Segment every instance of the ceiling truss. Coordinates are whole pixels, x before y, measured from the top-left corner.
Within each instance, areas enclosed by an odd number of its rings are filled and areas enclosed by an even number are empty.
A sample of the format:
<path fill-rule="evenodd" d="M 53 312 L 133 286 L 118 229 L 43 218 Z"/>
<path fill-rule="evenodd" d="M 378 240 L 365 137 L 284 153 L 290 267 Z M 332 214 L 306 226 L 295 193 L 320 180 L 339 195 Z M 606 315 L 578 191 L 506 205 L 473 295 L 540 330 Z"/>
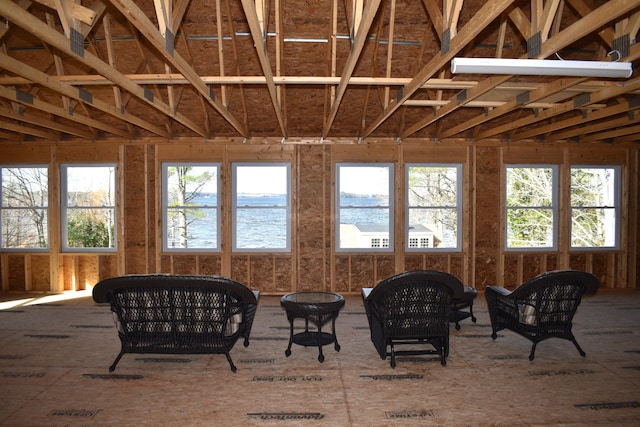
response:
<path fill-rule="evenodd" d="M 636 141 L 639 134 L 640 78 L 600 80 L 588 79 L 484 75 L 452 76 L 448 66 L 454 56 L 605 60 L 639 62 L 640 0 L 493 0 L 334 0 L 311 2 L 300 0 L 159 0 L 140 2 L 132 0 L 18 0 L 0 2 L 0 116 L 0 141 L 163 138 L 271 138 L 293 141 L 302 139 L 322 142 L 420 138 L 438 141 L 475 141 L 487 139 L 553 142 Z"/>

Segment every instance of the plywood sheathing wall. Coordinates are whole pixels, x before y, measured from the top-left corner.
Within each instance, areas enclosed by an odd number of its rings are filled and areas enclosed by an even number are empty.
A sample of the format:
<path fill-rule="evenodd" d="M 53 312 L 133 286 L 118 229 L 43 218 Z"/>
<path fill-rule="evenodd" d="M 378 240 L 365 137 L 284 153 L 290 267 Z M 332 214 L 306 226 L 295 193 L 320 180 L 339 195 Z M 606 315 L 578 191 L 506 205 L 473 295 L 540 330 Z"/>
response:
<path fill-rule="evenodd" d="M 320 290 L 353 293 L 399 271 L 424 268 L 448 271 L 480 289 L 498 283 L 511 288 L 543 271 L 561 268 L 575 268 L 594 272 L 606 287 L 636 288 L 639 275 L 638 196 L 638 148 L 603 144 L 563 147 L 508 144 L 449 146 L 422 141 L 396 143 L 392 141 L 370 144 L 263 144 L 258 141 L 193 141 L 125 141 L 98 147 L 91 144 L 63 143 L 52 145 L 11 144 L 2 146 L 2 164 L 49 164 L 51 177 L 50 211 L 51 247 L 48 253 L 0 253 L 0 273 L 3 291 L 56 291 L 85 289 L 102 278 L 132 273 L 221 274 L 229 276 L 265 293 L 280 294 L 296 290 Z M 429 161 L 436 162 L 452 161 L 463 163 L 465 186 L 463 197 L 463 251 L 448 253 L 404 253 L 400 240 L 393 251 L 384 254 L 340 253 L 335 251 L 335 162 L 363 162 L 367 161 L 396 163 L 397 218 L 396 237 L 401 235 L 403 173 L 400 169 L 404 163 Z M 624 232 L 620 251 L 572 252 L 566 250 L 567 235 L 561 234 L 561 251 L 508 253 L 503 250 L 502 197 L 504 163 L 559 163 L 565 176 L 570 164 L 623 164 L 622 228 Z M 292 167 L 293 208 L 292 253 L 231 253 L 230 167 L 233 161 L 291 161 Z M 218 161 L 221 165 L 223 240 L 221 253 L 166 253 L 162 251 L 160 166 L 163 161 L 203 161 Z M 57 181 L 60 163 L 114 162 L 118 165 L 119 189 L 119 251 L 112 254 L 60 253 L 60 204 Z"/>

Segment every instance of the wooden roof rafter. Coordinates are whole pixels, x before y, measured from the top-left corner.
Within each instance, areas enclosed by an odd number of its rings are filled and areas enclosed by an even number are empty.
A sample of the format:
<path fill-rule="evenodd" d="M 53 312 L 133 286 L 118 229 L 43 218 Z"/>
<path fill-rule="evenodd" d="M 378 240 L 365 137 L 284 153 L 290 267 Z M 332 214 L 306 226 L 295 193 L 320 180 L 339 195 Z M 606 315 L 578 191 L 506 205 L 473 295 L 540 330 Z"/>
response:
<path fill-rule="evenodd" d="M 328 51 L 329 58 L 328 61 L 328 76 L 331 78 L 336 78 L 337 74 L 337 57 L 338 15 L 338 0 L 331 0 L 331 7 L 330 32 L 329 38 Z M 325 126 L 331 106 L 334 104 L 336 94 L 333 85 L 329 84 L 326 84 L 326 90 L 324 106 L 323 123 L 323 127 Z"/>
<path fill-rule="evenodd" d="M 556 141 L 576 138 L 581 135 L 594 132 L 602 129 L 602 125 L 598 124 L 593 127 L 589 124 L 595 121 L 606 120 L 603 124 L 607 127 L 613 127 L 622 126 L 629 119 L 628 115 L 637 115 L 635 110 L 640 109 L 640 99 L 636 96 L 630 99 L 608 107 L 576 116 L 575 117 L 555 122 L 551 124 L 536 127 L 536 132 L 531 135 L 536 136 L 543 133 L 548 141 Z M 623 116 L 619 122 L 615 122 L 614 116 Z"/>
<path fill-rule="evenodd" d="M 114 127 L 92 118 L 76 114 L 77 115 L 70 114 L 68 110 L 30 96 L 26 96 L 15 88 L 9 88 L 0 86 L 0 96 L 9 100 L 23 105 L 29 107 L 81 124 L 90 128 L 100 129 L 108 133 L 125 138 L 131 137 L 131 135 Z"/>
<path fill-rule="evenodd" d="M 369 0 L 333 0 L 326 2 L 267 0 L 11 0 L 0 3 L 2 53 L 25 65 L 17 74 L 0 63 L 0 86 L 17 88 L 24 97 L 38 100 L 37 106 L 16 101 L 14 94 L 0 100 L 2 121 L 36 129 L 35 134 L 44 135 L 38 118 L 63 139 L 107 140 L 131 135 L 135 138 L 232 138 L 240 134 L 293 144 L 300 137 L 312 143 L 374 142 L 390 139 L 427 138 L 457 144 L 465 140 L 533 139 L 560 143 L 607 136 L 612 141 L 628 141 L 635 124 L 629 123 L 639 113 L 636 98 L 640 96 L 640 87 L 618 95 L 608 90 L 617 85 L 628 89 L 638 76 L 640 58 L 635 54 L 640 24 L 640 0 L 492 0 L 380 0 L 370 26 L 366 25 Z M 559 59 L 601 60 L 608 51 L 610 60 L 632 61 L 635 77 L 610 79 L 539 76 L 453 75 L 448 70 L 453 56 L 511 58 L 532 56 Z M 92 104 L 96 99 L 111 111 L 108 115 Z M 604 4 L 611 13 L 594 17 Z M 322 90 L 325 102 L 310 102 Z M 42 137 L 27 135 L 28 142 Z M 102 121 L 102 128 L 90 126 Z M 43 74 L 28 74 L 39 69 Z"/>
<path fill-rule="evenodd" d="M 640 122 L 640 119 L 636 113 L 632 117 L 628 118 L 626 123 L 616 128 L 608 127 L 598 132 L 582 135 L 579 139 L 580 143 L 589 142 L 593 142 L 603 140 L 611 140 L 615 138 L 632 136 L 640 134 L 640 126 L 630 126 L 633 124 Z"/>
<path fill-rule="evenodd" d="M 321 137 L 322 140 L 327 136 L 335 118 L 348 84 L 365 43 L 367 35 L 380 6 L 381 0 L 369 0 L 364 8 L 363 14 L 354 39 L 352 48 L 348 57 L 336 90 L 335 98 L 325 122 Z"/>
<path fill-rule="evenodd" d="M 132 0 L 109 0 L 128 20 L 154 47 L 163 57 L 169 63 L 188 80 L 193 87 L 217 112 L 243 136 L 248 136 L 248 132 L 240 122 L 228 112 L 220 102 L 216 100 L 211 89 L 205 83 L 192 67 L 185 61 L 179 53 L 174 50 L 167 49 L 166 40 L 153 25 L 141 9 Z M 200 135 L 206 137 L 208 136 L 204 130 L 191 121 L 191 128 Z M 181 115 L 174 110 L 169 115 L 179 121 Z"/>
<path fill-rule="evenodd" d="M 61 139 L 61 134 L 50 130 L 46 130 L 40 127 L 41 126 L 33 127 L 20 125 L 16 123 L 8 122 L 0 119 L 0 126 L 3 130 L 12 131 L 20 134 L 29 135 L 50 140 L 56 141 Z"/>
<path fill-rule="evenodd" d="M 259 20 L 256 5 L 253 0 L 242 0 L 242 4 L 258 56 L 266 82 L 266 84 L 282 134 L 283 137 L 287 137 L 287 130 L 285 125 L 283 111 L 274 80 L 270 62 L 266 50 L 266 32 L 261 28 L 261 24 Z"/>
<path fill-rule="evenodd" d="M 634 107 L 634 106 L 619 104 L 618 109 L 624 109 L 623 114 L 618 114 L 619 118 L 608 118 L 613 116 L 610 109 L 604 110 L 599 110 L 597 113 L 603 112 L 607 114 L 598 114 L 597 117 L 603 117 L 607 120 L 602 120 L 597 123 L 589 124 L 580 124 L 579 128 L 575 128 L 564 132 L 550 133 L 557 130 L 551 126 L 544 127 L 550 132 L 545 134 L 545 141 L 555 141 L 576 139 L 582 141 L 590 134 L 602 135 L 602 132 L 605 132 L 612 128 L 616 129 L 625 127 L 640 121 L 640 116 L 637 110 L 640 106 Z M 591 121 L 598 120 L 592 116 Z M 561 123 L 560 126 L 566 125 Z"/>
<path fill-rule="evenodd" d="M 105 14 L 103 18 L 103 25 L 105 36 L 105 40 L 107 51 L 107 58 L 108 62 L 111 67 L 116 68 L 115 57 L 111 27 L 110 16 L 109 14 Z M 114 95 L 115 107 L 121 112 L 125 112 L 125 106 L 123 100 L 122 93 L 119 86 L 113 84 L 112 89 Z M 128 122 L 129 131 L 133 134 L 134 129 L 132 124 Z"/>
<path fill-rule="evenodd" d="M 390 116 L 407 100 L 428 80 L 452 59 L 458 51 L 466 47 L 468 43 L 476 37 L 479 32 L 483 29 L 506 9 L 514 0 L 500 0 L 494 2 L 486 3 L 451 40 L 450 48 L 447 52 L 432 58 L 420 71 L 412 80 L 401 88 L 398 93 L 395 100 L 388 105 L 383 111 L 366 129 L 362 137 L 367 137 L 385 121 Z"/>
<path fill-rule="evenodd" d="M 33 1 L 41 4 L 58 11 L 58 13 L 62 15 L 61 20 L 67 21 L 61 23 L 66 30 L 75 25 L 69 21 L 77 21 L 77 24 L 82 23 L 89 26 L 93 26 L 98 15 L 96 11 L 83 5 L 71 0 L 33 0 Z"/>
<path fill-rule="evenodd" d="M 604 22 L 609 22 L 629 11 L 625 6 L 629 7 L 628 2 L 620 0 L 618 5 L 604 5 L 582 18 L 551 38 L 547 38 L 541 45 L 539 58 L 544 58 L 559 51 L 592 31 Z M 584 82 L 585 78 L 575 78 L 571 79 L 557 79 L 552 83 L 537 91 L 525 93 L 526 96 L 516 98 L 506 104 L 479 115 L 462 124 L 454 126 L 451 130 L 439 132 L 438 138 L 450 137 L 472 127 L 520 108 L 521 104 L 537 101 L 545 97 Z M 437 121 L 445 115 L 450 113 L 493 89 L 498 85 L 507 81 L 511 76 L 496 75 L 488 77 L 483 83 L 465 92 L 464 97 L 462 101 L 455 95 L 446 106 L 433 113 L 407 129 L 401 134 L 401 138 L 406 138 L 421 129 Z M 550 28 L 551 14 L 538 11 L 544 21 L 544 28 Z M 538 24 L 531 22 L 531 29 L 537 28 Z M 482 139 L 482 133 L 474 136 Z M 532 11 L 531 15 L 535 16 L 537 11 Z"/>
<path fill-rule="evenodd" d="M 169 44 L 175 45 L 175 32 L 173 24 L 173 13 L 172 8 L 173 0 L 154 0 L 154 4 L 158 26 L 161 35 L 165 40 L 165 47 Z M 175 112 L 177 109 L 177 105 L 175 97 L 174 88 L 175 87 L 171 84 L 166 85 L 167 98 L 170 109 L 171 107 Z M 171 68 L 169 64 L 165 62 L 164 66 L 167 73 L 171 73 Z"/>
<path fill-rule="evenodd" d="M 154 97 L 149 97 L 146 90 L 126 77 L 120 72 L 89 52 L 83 51 L 81 55 L 72 50 L 66 37 L 58 32 L 51 29 L 45 24 L 11 2 L 0 2 L 0 14 L 8 17 L 13 22 L 36 35 L 49 44 L 60 50 L 72 58 L 94 69 L 113 83 L 122 87 L 140 100 L 167 115 L 172 117 L 197 133 L 204 134 L 203 130 L 187 117 L 171 110 L 169 106 Z"/>
<path fill-rule="evenodd" d="M 364 129 L 364 125 L 369 104 L 371 97 L 371 93 L 373 89 L 377 90 L 381 106 L 386 106 L 388 102 L 388 96 L 386 96 L 391 86 L 385 85 L 368 85 L 365 92 L 360 121 L 360 133 Z M 378 56 L 381 45 L 380 40 L 384 23 L 384 19 L 379 19 L 377 28 L 373 36 L 373 48 L 372 59 L 370 67 L 370 73 L 372 76 L 380 74 L 378 66 Z M 393 9 L 391 7 L 389 23 L 392 27 Z M 389 49 L 393 49 L 391 40 L 388 44 L 387 58 L 390 52 Z M 335 91 L 331 91 L 335 94 Z"/>
<path fill-rule="evenodd" d="M 20 104 L 20 111 L 18 112 L 0 105 L 0 116 L 19 122 L 28 123 L 32 125 L 43 127 L 62 133 L 72 135 L 91 140 L 95 139 L 96 135 L 94 133 L 81 129 L 77 126 L 70 126 L 53 120 L 45 119 L 40 116 L 35 116 L 24 111 L 24 106 Z"/>
<path fill-rule="evenodd" d="M 95 97 L 82 89 L 78 89 L 72 86 L 62 82 L 49 79 L 47 74 L 33 68 L 29 67 L 10 57 L 5 54 L 0 53 L 0 61 L 5 69 L 22 76 L 37 84 L 53 90 L 63 96 L 81 103 L 88 102 L 95 108 L 100 111 L 130 123 L 133 123 L 158 135 L 168 137 L 168 135 L 156 126 L 151 124 L 128 113 L 117 109 L 109 104 Z M 117 132 L 121 137 L 131 138 L 134 136 L 132 132 Z M 77 116 L 77 114 L 72 114 L 71 110 L 66 109 L 70 116 Z"/>
<path fill-rule="evenodd" d="M 236 33 L 231 10 L 230 0 L 225 0 L 225 6 L 231 41 L 234 69 L 236 76 L 240 75 L 239 57 Z M 247 103 L 244 90 L 244 85 L 239 83 L 240 100 L 242 105 L 243 117 L 243 122 L 246 128 L 249 129 L 249 123 Z M 237 81 L 238 77 L 231 77 L 232 81 Z M 228 98 L 230 99 L 231 95 L 229 94 Z M 234 85 L 230 87 L 233 89 Z"/>
<path fill-rule="evenodd" d="M 575 110 L 577 106 L 575 100 L 572 99 L 555 107 L 543 111 L 533 116 L 529 116 L 516 121 L 513 121 L 505 125 L 493 127 L 482 132 L 477 135 L 478 138 L 486 138 L 510 131 L 514 131 L 518 129 L 559 115 L 567 112 Z M 616 97 L 632 93 L 640 89 L 640 80 L 635 80 L 623 85 L 608 86 L 595 92 L 589 94 L 588 99 L 578 106 L 583 108 L 594 103 L 601 102 Z M 640 58 L 640 45 L 633 45 L 630 57 L 625 59 L 635 59 Z M 514 132 L 514 137 L 533 136 L 529 131 Z"/>

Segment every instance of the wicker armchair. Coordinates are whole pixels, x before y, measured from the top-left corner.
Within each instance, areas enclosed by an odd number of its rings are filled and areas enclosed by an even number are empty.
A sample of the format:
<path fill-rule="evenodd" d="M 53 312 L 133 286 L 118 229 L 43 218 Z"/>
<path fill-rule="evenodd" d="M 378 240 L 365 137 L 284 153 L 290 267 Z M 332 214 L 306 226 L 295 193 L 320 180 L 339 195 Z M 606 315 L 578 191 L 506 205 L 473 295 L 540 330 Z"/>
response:
<path fill-rule="evenodd" d="M 485 293 L 492 326 L 492 338 L 496 340 L 498 331 L 508 329 L 534 342 L 528 359 L 533 361 L 537 343 L 550 338 L 559 338 L 571 341 L 584 358 L 585 353 L 577 342 L 572 332 L 572 320 L 584 295 L 596 294 L 601 282 L 593 275 L 584 271 L 564 270 L 543 273 L 523 284 L 511 292 L 502 287 L 496 286 L 490 286 L 486 288 Z"/>
<path fill-rule="evenodd" d="M 362 293 L 365 309 L 369 322 L 371 339 L 382 360 L 391 355 L 390 366 L 396 368 L 396 354 L 439 354 L 442 366 L 446 366 L 446 358 L 449 353 L 449 326 L 452 299 L 462 297 L 463 285 L 458 279 L 447 273 L 436 271 L 412 271 L 398 274 L 385 279 L 372 288 L 363 288 Z M 396 345 L 413 345 L 412 350 L 396 351 Z M 430 347 L 417 348 L 426 345 Z"/>
<path fill-rule="evenodd" d="M 225 354 L 232 371 L 237 371 L 229 353 L 237 340 L 243 338 L 245 347 L 249 345 L 249 337 L 256 311 L 259 293 L 225 277 L 185 275 L 129 275 L 106 279 L 96 284 L 93 290 L 93 299 L 99 303 L 110 303 L 122 349 L 108 370 L 112 373 L 124 353 L 145 353 L 190 354 L 202 353 Z"/>

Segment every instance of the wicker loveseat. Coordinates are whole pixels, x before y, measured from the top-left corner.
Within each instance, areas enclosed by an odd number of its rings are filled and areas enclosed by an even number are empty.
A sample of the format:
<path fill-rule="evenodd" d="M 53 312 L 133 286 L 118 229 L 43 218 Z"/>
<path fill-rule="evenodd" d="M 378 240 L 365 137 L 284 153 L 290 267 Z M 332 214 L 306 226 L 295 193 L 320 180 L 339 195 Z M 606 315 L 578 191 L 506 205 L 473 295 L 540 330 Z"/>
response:
<path fill-rule="evenodd" d="M 551 338 L 559 338 L 572 341 L 581 356 L 586 356 L 584 352 L 577 342 L 572 332 L 573 318 L 584 295 L 592 295 L 596 293 L 600 285 L 598 278 L 588 272 L 572 270 L 559 270 L 542 273 L 511 291 L 499 286 L 490 286 L 486 288 L 485 294 L 492 327 L 492 338 L 496 340 L 498 331 L 505 329 L 510 330 L 528 339 L 533 343 L 528 360 L 534 360 L 536 347 L 539 342 Z"/>
<path fill-rule="evenodd" d="M 105 279 L 93 287 L 93 299 L 98 303 L 110 303 L 122 349 L 108 370 L 112 372 L 124 353 L 146 353 L 191 354 L 204 353 L 225 354 L 232 371 L 237 371 L 229 353 L 238 339 L 243 338 L 245 347 L 249 345 L 249 338 L 257 306 L 259 293 L 251 290 L 242 284 L 227 278 L 214 276 L 176 275 L 129 275 Z"/>

